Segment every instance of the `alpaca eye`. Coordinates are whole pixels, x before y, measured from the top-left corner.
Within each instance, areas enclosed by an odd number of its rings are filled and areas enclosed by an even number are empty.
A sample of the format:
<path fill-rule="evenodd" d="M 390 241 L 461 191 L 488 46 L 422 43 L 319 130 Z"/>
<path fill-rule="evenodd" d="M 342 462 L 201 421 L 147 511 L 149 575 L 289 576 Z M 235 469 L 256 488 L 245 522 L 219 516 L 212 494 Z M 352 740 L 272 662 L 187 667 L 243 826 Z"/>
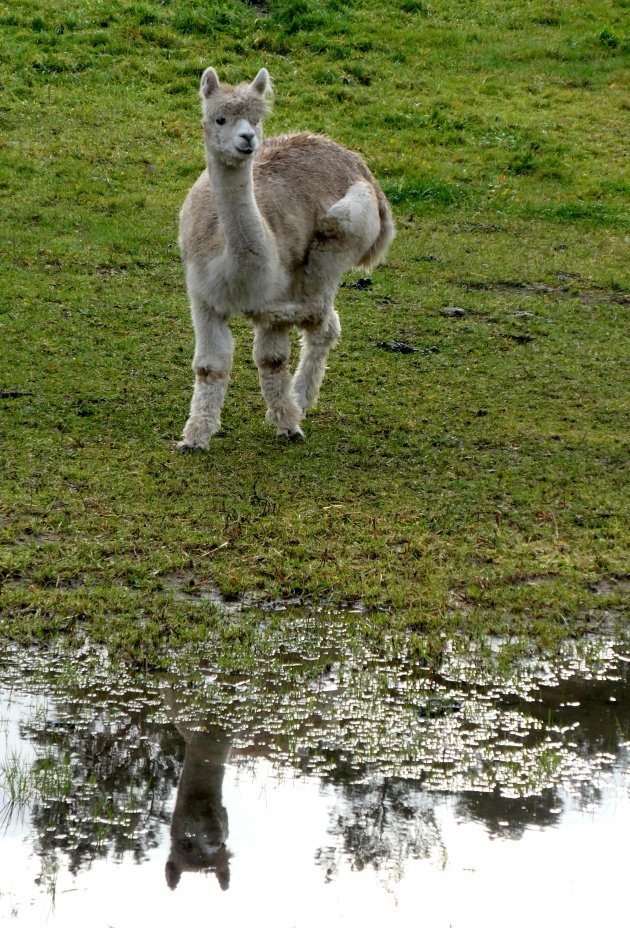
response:
<path fill-rule="evenodd" d="M 226 122 L 226 118 L 224 117 L 219 117 L 216 119 L 216 123 L 221 126 L 223 126 Z"/>

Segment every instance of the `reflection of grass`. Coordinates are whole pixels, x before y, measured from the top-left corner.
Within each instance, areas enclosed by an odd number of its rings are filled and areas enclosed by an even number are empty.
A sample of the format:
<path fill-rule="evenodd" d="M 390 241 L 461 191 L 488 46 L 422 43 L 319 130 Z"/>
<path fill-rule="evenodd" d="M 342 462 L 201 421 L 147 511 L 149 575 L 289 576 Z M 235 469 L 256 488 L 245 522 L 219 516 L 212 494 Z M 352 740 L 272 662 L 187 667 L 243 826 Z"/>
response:
<path fill-rule="evenodd" d="M 549 788 L 551 783 L 555 785 L 563 781 L 561 776 L 563 765 L 566 769 L 565 773 L 569 772 L 570 755 L 565 746 L 559 743 L 554 744 L 546 743 L 523 755 L 520 766 L 514 779 L 517 791 L 522 795 L 538 794 L 543 790 Z"/>
<path fill-rule="evenodd" d="M 0 795 L 4 800 L 0 818 L 2 824 L 8 825 L 14 817 L 35 806 L 53 809 L 70 804 L 77 811 L 80 801 L 77 791 L 90 797 L 82 807 L 80 827 L 89 827 L 93 845 L 97 848 L 104 846 L 115 828 L 123 827 L 124 834 L 129 838 L 134 834 L 142 807 L 134 795 L 134 786 L 130 786 L 128 798 L 117 809 L 113 808 L 111 798 L 100 793 L 98 785 L 92 775 L 86 782 L 72 770 L 70 753 L 49 754 L 45 757 L 30 761 L 17 751 L 8 753 L 0 762 Z M 53 898 L 56 873 L 55 866 L 49 875 Z M 53 819 L 57 821 L 57 815 L 53 814 Z"/>
<path fill-rule="evenodd" d="M 90 819 L 92 824 L 92 836 L 96 847 L 102 847 L 106 841 L 111 831 L 114 820 L 114 815 L 110 803 L 106 798 L 101 796 L 96 798 Z"/>
<path fill-rule="evenodd" d="M 538 765 L 543 776 L 543 780 L 550 778 L 557 772 L 562 762 L 562 754 L 558 747 L 546 747 L 539 753 L 537 759 Z"/>
<path fill-rule="evenodd" d="M 34 767 L 34 778 L 36 792 L 44 799 L 64 800 L 70 793 L 73 785 L 73 780 L 69 753 L 59 757 L 50 755 L 35 762 Z"/>
<path fill-rule="evenodd" d="M 39 882 L 46 890 L 48 894 L 52 908 L 55 906 L 57 893 L 57 885 L 60 867 L 60 862 L 56 855 L 44 855 L 41 859 L 41 873 L 39 878 Z"/>
<path fill-rule="evenodd" d="M 0 634 L 25 642 L 89 636 L 121 657 L 148 667 L 169 660 L 168 647 L 212 637 L 235 665 L 254 660 L 261 616 L 219 617 L 211 601 L 176 601 L 165 578 L 176 575 L 192 589 L 207 578 L 225 595 L 298 596 L 310 603 L 359 599 L 381 611 L 351 616 L 356 629 L 376 642 L 392 628 L 412 638 L 415 661 L 439 661 L 445 637 L 481 638 L 488 631 L 551 646 L 620 614 L 624 590 L 595 591 L 598 581 L 624 578 L 627 500 L 624 493 L 628 272 L 624 250 L 628 181 L 625 151 L 628 77 L 623 68 L 626 45 L 621 4 L 455 3 L 445 0 L 283 0 L 260 6 L 228 0 L 215 15 L 202 2 L 141 3 L 17 0 L 0 6 L 3 76 L 0 184 L 3 247 L 1 404 L 5 433 L 0 609 Z M 375 273 L 373 288 L 339 292 L 344 338 L 333 355 L 320 406 L 307 420 L 307 445 L 281 448 L 264 425 L 248 326 L 236 322 L 237 363 L 225 410 L 223 434 L 207 455 L 178 460 L 172 453 L 189 401 L 192 339 L 175 243 L 177 209 L 203 162 L 196 90 L 201 65 L 213 63 L 227 80 L 241 80 L 265 63 L 276 79 L 277 104 L 268 126 L 270 134 L 309 126 L 362 151 L 394 202 L 400 233 L 386 265 Z M 439 350 L 402 355 L 377 348 L 383 340 Z M 289 641 L 294 621 L 288 612 L 274 619 Z M 461 319 L 441 315 L 445 306 L 463 307 Z M 561 300 L 554 291 L 560 279 L 573 282 Z M 520 292 L 503 288 L 506 280 L 529 285 Z"/>

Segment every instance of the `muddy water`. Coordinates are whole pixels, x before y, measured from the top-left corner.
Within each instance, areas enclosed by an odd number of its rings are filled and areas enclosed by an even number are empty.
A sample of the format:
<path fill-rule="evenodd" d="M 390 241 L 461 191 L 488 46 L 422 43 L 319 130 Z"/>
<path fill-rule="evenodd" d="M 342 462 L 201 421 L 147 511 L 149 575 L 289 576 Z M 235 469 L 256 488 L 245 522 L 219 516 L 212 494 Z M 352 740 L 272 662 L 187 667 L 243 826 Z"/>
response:
<path fill-rule="evenodd" d="M 630 842 L 630 654 L 609 642 L 595 641 L 585 654 L 570 648 L 557 664 L 523 663 L 502 674 L 483 661 L 453 652 L 436 674 L 410 668 L 405 656 L 344 655 L 326 630 L 300 652 L 278 654 L 246 675 L 220 670 L 210 662 L 203 671 L 137 678 L 112 673 L 104 656 L 87 651 L 69 666 L 67 656 L 5 653 L 0 664 L 0 869 L 0 923 L 22 926 L 163 926 L 216 923 L 227 926 L 419 925 L 464 927 L 630 924 L 626 889 Z M 332 649 L 324 672 L 307 672 L 309 649 Z"/>

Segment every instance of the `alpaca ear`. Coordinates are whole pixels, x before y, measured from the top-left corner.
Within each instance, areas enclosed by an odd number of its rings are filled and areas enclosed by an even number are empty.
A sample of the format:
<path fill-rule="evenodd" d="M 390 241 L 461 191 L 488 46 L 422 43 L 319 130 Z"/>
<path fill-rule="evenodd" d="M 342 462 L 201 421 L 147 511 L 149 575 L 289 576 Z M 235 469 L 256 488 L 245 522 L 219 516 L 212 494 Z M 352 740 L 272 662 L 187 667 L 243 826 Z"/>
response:
<path fill-rule="evenodd" d="M 207 98 L 211 96 L 211 94 L 217 90 L 219 86 L 219 80 L 216 72 L 213 67 L 208 67 L 204 72 L 201 79 L 200 92 L 202 98 Z"/>
<path fill-rule="evenodd" d="M 270 77 L 266 68 L 262 68 L 253 81 L 250 86 L 250 90 L 262 96 L 266 93 L 270 85 Z"/>

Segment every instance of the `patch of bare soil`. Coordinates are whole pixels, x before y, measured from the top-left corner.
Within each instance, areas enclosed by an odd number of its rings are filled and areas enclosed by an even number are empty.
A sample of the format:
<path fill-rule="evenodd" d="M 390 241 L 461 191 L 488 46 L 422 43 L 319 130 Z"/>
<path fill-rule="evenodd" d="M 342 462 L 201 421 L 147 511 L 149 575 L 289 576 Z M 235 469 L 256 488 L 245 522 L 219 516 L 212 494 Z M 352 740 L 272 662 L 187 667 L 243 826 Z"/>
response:
<path fill-rule="evenodd" d="M 545 295 L 560 299 L 579 299 L 584 305 L 606 304 L 630 305 L 630 294 L 620 292 L 612 290 L 586 291 L 580 291 L 566 284 L 552 285 L 539 282 L 530 283 L 509 281 L 481 282 L 460 281 L 460 285 L 467 291 L 477 291 L 500 292 L 524 296 Z M 562 275 L 562 279 L 566 279 L 570 275 Z"/>

